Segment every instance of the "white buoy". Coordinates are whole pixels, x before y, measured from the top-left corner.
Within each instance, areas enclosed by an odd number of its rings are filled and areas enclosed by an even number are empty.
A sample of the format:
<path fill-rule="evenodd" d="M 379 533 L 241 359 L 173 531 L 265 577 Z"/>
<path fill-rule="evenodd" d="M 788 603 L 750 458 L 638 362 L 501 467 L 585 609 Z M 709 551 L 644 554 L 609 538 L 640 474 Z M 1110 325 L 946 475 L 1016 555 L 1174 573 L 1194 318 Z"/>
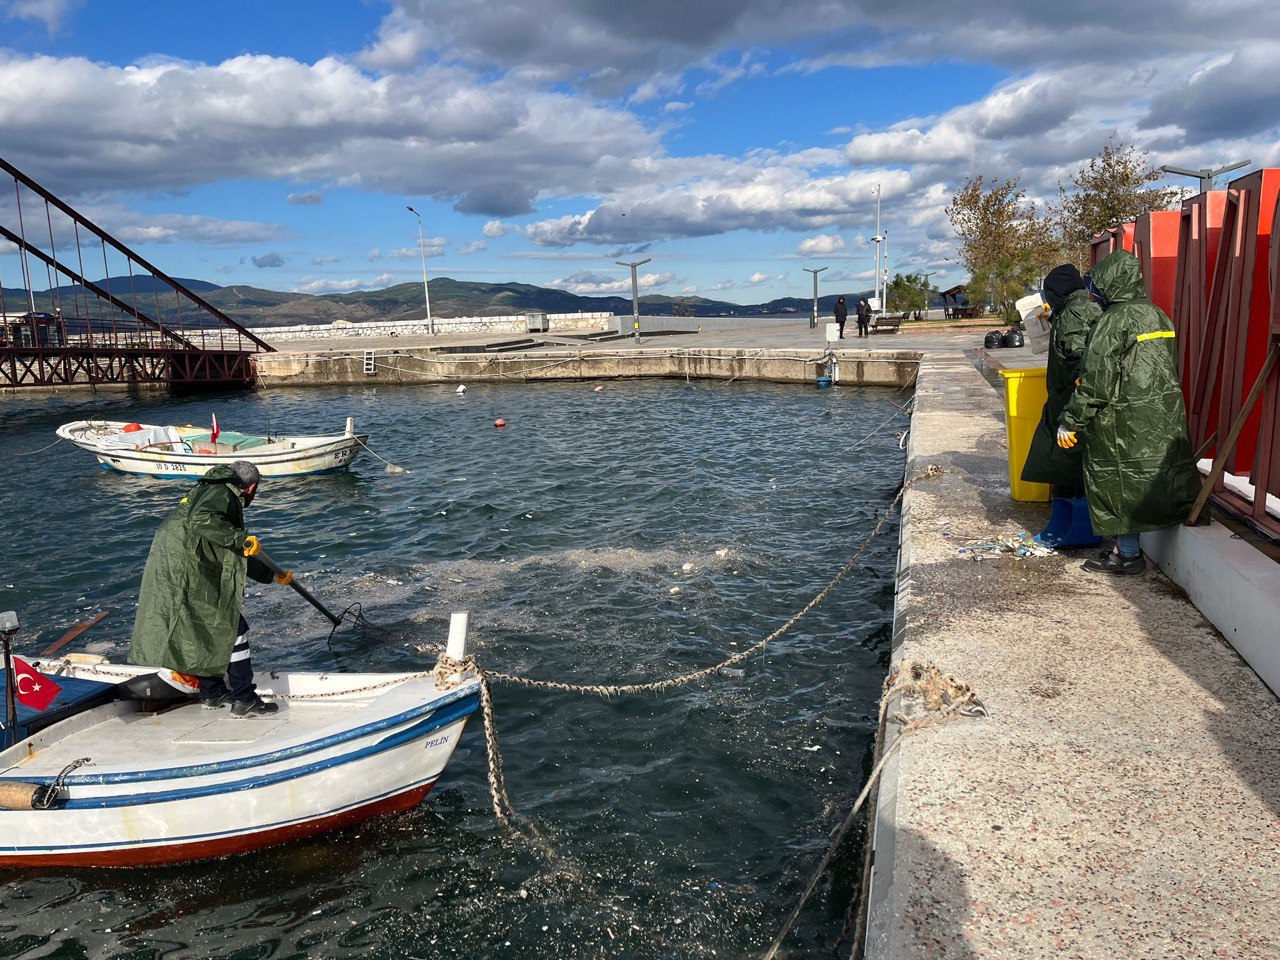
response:
<path fill-rule="evenodd" d="M 460 384 L 457 388 L 455 392 L 460 395 L 465 395 L 467 391 L 466 385 Z"/>

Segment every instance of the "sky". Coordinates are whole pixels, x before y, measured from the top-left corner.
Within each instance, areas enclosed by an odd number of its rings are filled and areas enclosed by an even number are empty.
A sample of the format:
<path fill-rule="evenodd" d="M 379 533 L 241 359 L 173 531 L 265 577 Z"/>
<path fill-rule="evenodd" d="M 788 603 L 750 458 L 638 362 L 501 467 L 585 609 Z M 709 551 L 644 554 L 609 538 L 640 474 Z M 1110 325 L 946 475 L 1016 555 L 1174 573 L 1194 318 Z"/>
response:
<path fill-rule="evenodd" d="M 0 0 L 0 154 L 174 276 L 311 293 L 372 289 L 421 279 L 418 209 L 430 276 L 553 286 L 583 294 L 630 294 L 629 271 L 614 262 L 653 258 L 639 270 L 643 292 L 755 302 L 812 292 L 807 267 L 820 267 L 823 295 L 870 287 L 878 184 L 891 272 L 926 272 L 942 287 L 964 280 L 944 208 L 952 192 L 970 176 L 1020 177 L 1034 198 L 1047 198 L 1113 135 L 1150 151 L 1153 161 L 1197 168 L 1250 158 L 1253 166 L 1280 166 L 1280 4 L 1250 0 L 1045 1 L 1041 0 L 786 0 L 651 0 L 641 5 L 589 0 L 331 0 L 325 1 Z M 0 284 L 19 287 L 15 257 L 0 255 Z M 13 219 L 12 203 L 0 197 L 0 225 Z"/>

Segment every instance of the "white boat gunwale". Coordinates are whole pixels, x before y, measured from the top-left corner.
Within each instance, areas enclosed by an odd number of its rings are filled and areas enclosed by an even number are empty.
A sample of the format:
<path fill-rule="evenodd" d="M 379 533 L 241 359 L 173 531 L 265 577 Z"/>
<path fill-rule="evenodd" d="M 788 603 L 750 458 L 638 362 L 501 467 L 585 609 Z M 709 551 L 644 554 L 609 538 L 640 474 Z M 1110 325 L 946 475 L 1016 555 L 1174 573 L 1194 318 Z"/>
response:
<path fill-rule="evenodd" d="M 406 711 L 314 739 L 280 747 L 270 752 L 201 764 L 192 764 L 175 767 L 156 767 L 106 773 L 72 773 L 63 778 L 61 783 L 68 787 L 138 783 L 211 776 L 271 765 L 346 744 L 422 718 L 424 722 L 408 726 L 393 737 L 430 725 L 439 711 L 467 698 L 475 698 L 477 703 L 466 705 L 453 719 L 469 716 L 478 708 L 479 680 L 474 680 Z M 49 784 L 57 778 L 56 774 L 35 774 L 22 776 L 0 775 L 0 782 L 10 781 Z M 422 733 L 450 724 L 454 720 L 442 720 Z M 41 732 L 57 731 L 58 724 Z M 412 675 L 406 675 L 405 683 L 412 683 Z M 76 801 L 70 801 L 59 808 L 66 808 Z M 355 759 L 350 753 L 338 755 Z M 13 747 L 19 747 L 28 741 L 21 741 Z M 138 794 L 134 797 L 149 796 L 154 794 Z M 291 771 L 303 768 L 287 768 Z"/>

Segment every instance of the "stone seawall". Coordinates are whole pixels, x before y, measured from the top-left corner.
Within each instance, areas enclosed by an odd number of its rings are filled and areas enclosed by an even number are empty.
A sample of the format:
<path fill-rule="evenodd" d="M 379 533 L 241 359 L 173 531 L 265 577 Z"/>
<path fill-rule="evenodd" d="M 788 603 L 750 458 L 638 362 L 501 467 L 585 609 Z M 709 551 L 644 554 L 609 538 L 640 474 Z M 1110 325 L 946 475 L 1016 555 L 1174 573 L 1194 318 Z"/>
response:
<path fill-rule="evenodd" d="M 545 317 L 549 332 L 612 329 L 616 324 L 613 313 L 525 314 L 484 317 L 434 318 L 435 334 L 502 333 L 527 333 L 531 317 Z M 424 318 L 415 320 L 362 322 L 354 323 L 340 321 L 323 324 L 249 328 L 251 333 L 269 342 L 283 342 L 338 339 L 348 337 L 422 336 L 431 334 L 430 324 Z"/>
<path fill-rule="evenodd" d="M 649 377 L 688 379 L 754 380 L 783 383 L 813 383 L 817 376 L 831 375 L 828 353 L 820 350 L 750 350 L 717 348 L 563 351 L 486 355 L 481 353 L 437 355 L 426 348 L 399 350 L 365 350 L 261 355 L 254 359 L 263 386 L 323 386 L 390 383 L 413 384 L 456 382 L 612 379 Z M 835 382 L 852 385 L 907 386 L 913 381 L 919 356 L 915 351 L 878 351 L 874 354 L 846 350 L 836 352 Z"/>

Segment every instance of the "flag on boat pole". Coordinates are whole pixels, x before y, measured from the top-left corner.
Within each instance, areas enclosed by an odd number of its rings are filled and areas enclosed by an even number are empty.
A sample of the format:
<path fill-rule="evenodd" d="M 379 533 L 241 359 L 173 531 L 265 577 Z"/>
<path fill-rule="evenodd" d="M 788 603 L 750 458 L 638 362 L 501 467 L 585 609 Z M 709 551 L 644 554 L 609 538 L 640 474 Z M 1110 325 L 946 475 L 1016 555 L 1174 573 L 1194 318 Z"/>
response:
<path fill-rule="evenodd" d="M 212 418 L 212 424 L 210 434 L 210 442 L 215 445 L 220 434 L 220 432 L 215 414 L 211 414 Z"/>
<path fill-rule="evenodd" d="M 39 712 L 45 711 L 61 692 L 62 688 L 45 675 L 41 673 L 20 657 L 13 655 L 11 659 L 14 679 L 14 691 L 17 701 L 30 708 Z"/>

